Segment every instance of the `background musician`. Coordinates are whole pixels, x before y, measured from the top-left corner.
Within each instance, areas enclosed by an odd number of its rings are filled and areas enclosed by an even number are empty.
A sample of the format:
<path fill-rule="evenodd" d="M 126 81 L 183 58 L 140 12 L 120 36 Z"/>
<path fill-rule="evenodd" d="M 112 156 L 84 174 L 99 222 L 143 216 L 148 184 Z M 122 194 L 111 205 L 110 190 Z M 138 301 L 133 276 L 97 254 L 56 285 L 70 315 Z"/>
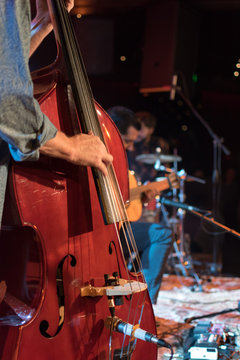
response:
<path fill-rule="evenodd" d="M 158 294 L 161 284 L 162 277 L 167 259 L 169 253 L 172 245 L 172 231 L 170 228 L 164 227 L 157 223 L 134 221 L 131 225 L 136 242 L 138 250 L 140 254 L 144 273 L 148 287 L 149 292 L 152 303 L 156 303 Z M 131 110 L 122 106 L 115 106 L 108 109 L 108 113 L 119 129 L 127 153 L 134 149 L 134 143 L 140 134 L 141 125 L 137 119 L 136 114 Z M 147 197 L 148 201 L 160 193 L 159 191 L 150 190 L 144 194 L 144 201 Z M 178 187 L 178 181 L 176 176 L 173 172 L 169 178 L 173 187 Z M 131 197 L 131 188 L 130 190 L 130 199 Z"/>
<path fill-rule="evenodd" d="M 169 154 L 169 145 L 166 139 L 162 137 L 155 135 L 155 131 L 157 122 L 157 118 L 151 113 L 147 111 L 136 111 L 136 116 L 141 125 L 138 137 L 135 141 L 134 145 L 134 149 L 129 156 L 129 165 L 132 170 L 134 170 L 139 181 L 143 182 L 148 181 L 152 181 L 159 175 L 159 171 L 156 170 L 152 164 L 145 164 L 141 162 L 136 160 L 136 156 L 143 154 L 156 154 L 156 148 L 161 148 L 161 154 Z"/>

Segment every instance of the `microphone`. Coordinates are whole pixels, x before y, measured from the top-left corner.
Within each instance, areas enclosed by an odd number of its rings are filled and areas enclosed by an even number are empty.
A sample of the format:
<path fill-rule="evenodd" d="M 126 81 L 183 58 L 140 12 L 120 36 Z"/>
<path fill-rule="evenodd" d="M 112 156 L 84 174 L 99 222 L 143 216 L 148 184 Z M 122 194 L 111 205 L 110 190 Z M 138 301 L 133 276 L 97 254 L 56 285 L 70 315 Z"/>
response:
<path fill-rule="evenodd" d="M 147 342 L 150 342 L 158 346 L 165 347 L 169 349 L 173 348 L 170 344 L 154 335 L 142 329 L 137 326 L 133 326 L 132 324 L 124 322 L 120 318 L 116 317 L 108 317 L 105 321 L 105 326 L 113 330 L 127 335 Z"/>
<path fill-rule="evenodd" d="M 160 197 L 160 200 L 159 200 L 161 204 L 179 208 L 184 209 L 189 211 L 193 211 L 206 213 L 210 213 L 210 212 L 206 210 L 202 210 L 198 208 L 191 205 L 185 204 L 177 201 L 173 201 L 165 198 L 164 197 Z"/>
<path fill-rule="evenodd" d="M 171 86 L 170 95 L 169 99 L 172 101 L 175 100 L 176 89 L 178 77 L 178 75 L 174 74 L 172 78 L 172 82 Z"/>

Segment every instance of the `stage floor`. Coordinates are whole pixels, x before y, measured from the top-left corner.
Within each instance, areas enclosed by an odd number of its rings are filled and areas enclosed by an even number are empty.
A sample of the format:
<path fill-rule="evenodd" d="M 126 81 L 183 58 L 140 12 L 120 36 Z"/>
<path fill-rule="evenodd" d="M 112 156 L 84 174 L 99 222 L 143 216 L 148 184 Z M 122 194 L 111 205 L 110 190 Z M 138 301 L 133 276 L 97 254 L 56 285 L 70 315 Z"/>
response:
<path fill-rule="evenodd" d="M 201 283 L 202 289 L 195 286 L 196 282 L 192 277 L 188 277 L 172 275 L 164 275 L 156 306 L 154 304 L 154 311 L 156 319 L 157 329 L 158 336 L 172 344 L 174 349 L 174 359 L 184 359 L 183 354 L 183 349 L 182 344 L 188 333 L 191 328 L 196 326 L 199 321 L 210 321 L 214 324 L 224 324 L 235 333 L 237 337 L 238 351 L 240 350 L 240 312 L 236 311 L 212 317 L 204 318 L 200 320 L 195 320 L 187 324 L 184 319 L 226 310 L 238 308 L 238 303 L 240 300 L 240 277 L 206 276 L 201 276 Z M 158 355 L 158 360 L 163 359 L 169 359 L 170 353 L 167 349 L 159 348 Z M 238 353 L 228 359 L 240 359 L 240 353 Z"/>

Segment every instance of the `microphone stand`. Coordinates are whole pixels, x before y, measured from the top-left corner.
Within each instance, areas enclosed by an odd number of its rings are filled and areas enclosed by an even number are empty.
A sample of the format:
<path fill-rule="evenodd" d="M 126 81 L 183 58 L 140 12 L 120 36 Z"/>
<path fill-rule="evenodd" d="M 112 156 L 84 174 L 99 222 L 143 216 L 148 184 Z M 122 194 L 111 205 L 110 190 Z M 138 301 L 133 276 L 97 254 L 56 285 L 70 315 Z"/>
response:
<path fill-rule="evenodd" d="M 226 232 L 228 232 L 237 237 L 240 238 L 240 233 L 218 222 L 213 218 L 215 217 L 208 217 L 202 213 L 206 213 L 211 214 L 210 212 L 206 210 L 202 210 L 196 207 L 194 207 L 191 205 L 186 204 L 182 204 L 181 202 L 172 201 L 167 199 L 163 197 L 161 197 L 160 200 L 161 203 L 165 205 L 173 206 L 174 207 L 178 207 L 186 210 L 206 221 L 216 226 L 221 228 Z"/>
<path fill-rule="evenodd" d="M 189 209 L 187 210 L 189 211 L 195 215 L 205 220 L 206 221 L 211 223 L 217 226 L 218 227 L 222 228 L 225 232 L 228 232 L 232 234 L 232 235 L 237 237 L 240 238 L 240 233 L 218 222 L 213 218 L 210 218 L 202 214 L 197 211 Z"/>
<path fill-rule="evenodd" d="M 188 98 L 186 97 L 178 86 L 176 86 L 176 90 L 179 95 L 188 106 L 194 115 L 201 123 L 206 129 L 212 138 L 213 144 L 213 161 L 212 184 L 212 199 L 213 213 L 214 217 L 217 217 L 217 211 L 219 207 L 221 179 L 221 151 L 223 151 L 225 155 L 229 155 L 231 153 L 228 149 L 223 143 L 223 138 L 219 138 L 213 131 L 208 124 L 204 119 L 196 110 Z M 219 252 L 219 240 L 215 237 L 213 241 L 213 262 L 212 271 L 215 276 L 217 273 L 217 264 Z"/>

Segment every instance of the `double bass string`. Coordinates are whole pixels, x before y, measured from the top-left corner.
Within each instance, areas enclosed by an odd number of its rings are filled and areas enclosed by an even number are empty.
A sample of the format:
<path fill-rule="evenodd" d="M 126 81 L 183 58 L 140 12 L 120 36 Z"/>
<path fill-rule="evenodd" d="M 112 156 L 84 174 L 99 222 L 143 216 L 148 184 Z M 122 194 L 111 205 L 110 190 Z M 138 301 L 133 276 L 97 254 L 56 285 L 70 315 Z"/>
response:
<path fill-rule="evenodd" d="M 124 233 L 124 237 L 126 244 L 128 248 L 129 255 L 131 259 L 132 265 L 134 269 L 135 274 L 137 278 L 139 281 L 139 278 L 137 270 L 132 257 L 132 248 L 136 255 L 136 259 L 139 270 L 140 270 L 143 277 L 145 284 L 146 282 L 143 273 L 142 269 L 142 265 L 139 254 L 138 252 L 136 243 L 128 217 L 127 213 L 121 193 L 120 189 L 119 188 L 117 193 L 121 195 L 118 197 L 116 197 L 116 201 L 118 204 L 118 208 L 121 209 L 124 215 L 125 221 L 123 221 L 122 225 L 122 229 Z M 143 298 L 141 312 L 138 320 L 136 319 L 137 315 L 137 312 L 135 312 L 134 321 L 134 323 L 138 322 L 140 325 L 144 307 L 144 301 L 146 296 L 146 292 L 144 292 L 144 296 Z M 117 229 L 116 227 L 116 231 L 118 235 L 118 239 L 123 258 L 124 258 L 124 255 L 120 237 Z M 109 183 L 110 189 L 111 187 L 110 183 L 111 184 L 115 184 L 119 187 L 118 181 L 111 181 L 110 179 Z M 127 267 L 126 262 L 125 263 L 126 272 L 128 275 L 128 271 Z M 112 167 L 112 172 L 115 176 L 114 168 Z M 113 189 L 111 194 L 115 195 L 115 193 Z M 138 280 L 139 289 L 141 291 L 140 287 L 140 283 Z M 138 300 L 138 304 L 140 300 L 140 298 L 139 297 Z M 114 176 L 114 180 L 117 178 Z M 127 346 L 130 346 L 130 342 L 129 345 Z M 129 274 L 128 277 L 129 279 Z"/>
<path fill-rule="evenodd" d="M 83 116 L 87 124 L 87 132 L 90 130 L 96 135 L 100 137 L 105 144 L 102 132 L 100 127 L 95 108 L 93 104 L 93 97 L 91 89 L 88 82 L 84 65 L 77 42 L 75 34 L 73 30 L 69 15 L 65 10 L 65 6 L 63 2 L 59 0 L 59 4 L 62 8 L 61 10 L 62 20 L 66 27 L 62 29 L 64 33 L 65 44 L 67 48 L 67 55 L 71 64 L 71 72 L 75 74 L 71 76 L 74 80 L 73 82 L 81 99 L 81 106 L 78 107 L 78 114 L 79 112 L 79 107 L 82 111 Z M 111 211 L 115 224 L 118 218 L 127 219 L 123 222 L 124 226 L 124 232 L 130 258 L 132 259 L 132 252 L 129 245 L 129 241 L 132 248 L 136 255 L 136 261 L 139 269 L 143 274 L 141 261 L 140 258 L 132 231 L 127 215 L 119 186 L 117 183 L 115 174 L 112 166 L 111 165 L 112 174 L 108 176 L 112 179 L 110 181 L 100 174 L 104 183 L 105 189 L 109 189 L 108 199 L 112 199 L 115 198 L 115 203 L 118 199 L 119 206 L 117 208 L 112 200 L 112 207 Z M 117 209 L 121 209 L 123 215 L 117 216 Z M 115 183 L 115 188 L 118 187 L 117 191 L 113 191 L 113 186 L 109 185 Z M 132 264 L 136 274 L 137 273 L 134 261 Z M 113 196 L 117 192 L 119 196 Z M 120 239 L 119 242 L 121 246 Z"/>
<path fill-rule="evenodd" d="M 94 104 L 92 92 L 87 77 L 86 72 L 69 15 L 66 10 L 63 1 L 51 1 L 52 5 L 54 2 L 54 9 L 57 14 L 57 20 L 55 16 L 53 21 L 57 22 L 58 40 L 62 47 L 69 78 L 71 85 L 78 115 L 84 121 L 80 123 L 86 133 L 91 131 L 101 139 L 106 145 Z M 132 250 L 135 251 L 137 264 L 143 275 L 141 262 L 136 244 L 128 218 L 121 192 L 118 184 L 113 166 L 110 166 L 106 177 L 102 175 L 99 171 L 95 171 L 97 178 L 103 186 L 100 189 L 108 200 L 105 209 L 108 215 L 110 212 L 109 222 L 114 224 L 119 244 L 124 259 L 124 255 L 119 232 L 118 224 L 121 220 L 124 237 L 135 274 L 137 279 L 139 279 L 138 273 L 132 257 Z M 144 306 L 144 300 L 146 296 L 146 291 L 144 291 L 144 298 L 141 305 L 141 310 L 138 322 L 140 325 Z M 129 321 L 132 305 L 133 297 L 132 295 L 128 312 L 128 323 Z M 135 312 L 133 325 L 136 322 L 138 305 Z M 125 261 L 126 273 L 129 281 L 129 272 Z M 124 334 L 122 349 L 123 350 L 126 334 Z M 139 291 L 141 290 L 140 283 L 138 280 Z M 139 304 L 140 296 L 137 301 Z M 130 347 L 130 340 L 128 346 Z M 146 283 L 144 276 L 143 279 Z"/>
<path fill-rule="evenodd" d="M 120 188 L 118 192 L 114 191 L 112 184 L 116 184 L 119 188 L 118 182 L 109 180 L 107 186 L 109 190 L 110 196 L 115 199 L 118 205 L 117 208 L 123 212 L 125 220 L 122 223 L 122 229 L 124 233 L 124 237 L 128 248 L 129 256 L 131 256 L 132 266 L 134 267 L 135 273 L 138 279 L 139 277 L 137 273 L 135 265 L 132 258 L 132 252 L 130 246 L 131 244 L 132 249 L 136 252 L 139 269 L 142 269 L 142 266 L 136 244 L 128 218 L 123 199 L 121 195 Z M 137 309 L 135 312 L 134 319 L 133 323 L 139 323 L 140 325 L 144 307 L 144 302 L 146 295 L 145 291 L 141 307 L 140 317 L 137 320 Z M 124 255 L 120 237 L 119 232 L 117 227 L 117 223 L 115 223 L 115 228 L 123 258 L 124 258 Z M 121 351 L 123 355 L 123 350 L 126 339 L 126 334 L 124 334 L 122 345 L 122 349 Z M 128 318 L 127 322 L 129 322 L 130 314 L 131 313 L 132 299 L 131 300 L 129 310 Z M 125 267 L 127 275 L 129 280 L 129 276 L 127 266 L 125 261 Z M 128 353 L 130 350 L 130 340 L 128 346 Z M 138 280 L 139 290 L 141 291 L 139 282 Z M 112 172 L 114 175 L 114 168 L 112 168 Z M 116 196 L 119 192 L 120 197 Z M 136 338 L 134 342 L 136 346 Z M 112 210 L 116 208 L 113 206 Z M 138 304 L 140 300 L 138 297 Z M 130 245 L 128 244 L 130 239 Z M 114 181 L 116 178 L 114 176 Z"/>
<path fill-rule="evenodd" d="M 128 249 L 129 257 L 131 258 L 134 271 L 138 278 L 137 270 L 133 260 L 132 251 L 135 252 L 138 267 L 142 272 L 142 266 L 136 243 L 128 217 L 118 182 L 116 181 L 116 177 L 115 172 L 113 167 L 111 166 L 109 175 L 110 179 L 106 179 L 106 185 L 109 190 L 110 197 L 115 199 L 112 204 L 116 203 L 117 205 L 115 208 L 121 212 L 120 216 L 116 216 L 117 219 L 124 219 L 121 224 L 124 235 L 125 242 Z M 120 247 L 124 257 L 120 236 L 118 235 Z M 128 274 L 127 264 L 125 263 L 126 270 Z M 117 186 L 117 191 L 113 189 Z"/>
<path fill-rule="evenodd" d="M 124 256 L 121 242 L 117 226 L 116 225 L 118 219 L 124 219 L 122 225 L 123 227 L 124 237 L 128 250 L 129 256 L 131 260 L 133 268 L 138 280 L 139 280 L 135 264 L 133 260 L 131 248 L 136 255 L 136 260 L 138 268 L 143 275 L 142 265 L 130 224 L 128 220 L 127 214 L 119 187 L 113 167 L 111 166 L 108 172 L 108 176 L 107 178 L 101 175 L 104 183 L 104 189 L 108 189 L 108 194 L 107 196 L 110 201 L 112 217 L 114 219 L 115 229 L 122 254 Z M 84 103 L 81 100 L 81 105 L 85 104 L 83 112 L 88 120 L 89 128 L 105 142 L 98 121 L 96 121 L 97 116 L 94 105 L 93 107 L 93 98 L 90 86 L 84 73 L 84 65 L 81 56 L 77 56 L 77 51 L 73 54 L 73 58 L 80 61 L 80 66 L 76 66 L 75 68 L 81 69 L 81 72 L 75 71 L 79 76 L 79 83 L 82 86 L 78 86 L 82 91 Z M 76 43 L 76 39 L 70 23 L 68 14 L 65 15 L 71 29 L 69 33 L 72 37 L 73 42 Z M 143 299 L 141 313 L 137 323 L 141 322 L 144 301 Z M 129 277 L 127 266 L 125 262 L 126 273 Z M 128 320 L 131 312 L 131 306 L 130 304 Z M 135 313 L 135 317 L 134 324 L 136 321 L 137 313 Z M 84 75 L 80 76 L 82 71 Z M 124 345 L 125 338 L 122 344 Z M 77 45 L 75 49 L 78 49 Z M 144 297 L 145 300 L 146 293 Z"/>

